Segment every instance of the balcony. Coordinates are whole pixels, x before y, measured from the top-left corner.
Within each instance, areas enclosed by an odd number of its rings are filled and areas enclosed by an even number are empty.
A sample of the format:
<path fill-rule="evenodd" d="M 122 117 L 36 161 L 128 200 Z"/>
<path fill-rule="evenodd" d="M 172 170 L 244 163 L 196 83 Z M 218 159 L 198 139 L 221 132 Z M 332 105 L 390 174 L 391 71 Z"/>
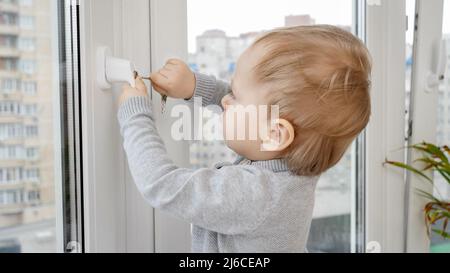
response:
<path fill-rule="evenodd" d="M 23 181 L 16 181 L 12 182 L 1 182 L 0 185 L 0 190 L 4 191 L 7 190 L 19 190 L 24 188 L 26 183 Z"/>
<path fill-rule="evenodd" d="M 18 101 L 22 101 L 24 96 L 21 90 L 16 90 L 18 89 L 6 92 L 0 92 L 0 100 L 9 100 Z"/>
<path fill-rule="evenodd" d="M 22 203 L 18 203 L 16 204 L 4 205 L 0 205 L 0 214 L 4 216 L 12 215 L 22 213 L 26 207 L 26 205 Z"/>
<path fill-rule="evenodd" d="M 22 136 L 17 136 L 19 137 L 0 137 L 0 145 L 11 145 L 9 146 L 18 145 L 25 145 L 25 142 L 26 138 Z"/>
<path fill-rule="evenodd" d="M 20 33 L 20 29 L 18 25 L 12 25 L 0 24 L 0 34 L 18 35 Z"/>
<path fill-rule="evenodd" d="M 20 115 L 4 114 L 0 114 L 0 123 L 22 123 L 24 121 L 24 117 Z"/>
<path fill-rule="evenodd" d="M 0 166 L 2 166 L 4 168 L 12 167 L 21 166 L 25 165 L 27 163 L 25 159 L 0 159 Z"/>
<path fill-rule="evenodd" d="M 0 57 L 16 58 L 20 57 L 20 52 L 17 48 L 9 47 L 4 47 L 0 46 Z"/>
<path fill-rule="evenodd" d="M 4 12 L 10 12 L 14 13 L 19 12 L 19 6 L 17 1 L 5 2 L 0 1 L 0 10 Z"/>
<path fill-rule="evenodd" d="M 9 70 L 1 69 L 0 67 L 0 74 L 2 78 L 20 78 L 22 74 L 21 74 L 19 70 Z"/>

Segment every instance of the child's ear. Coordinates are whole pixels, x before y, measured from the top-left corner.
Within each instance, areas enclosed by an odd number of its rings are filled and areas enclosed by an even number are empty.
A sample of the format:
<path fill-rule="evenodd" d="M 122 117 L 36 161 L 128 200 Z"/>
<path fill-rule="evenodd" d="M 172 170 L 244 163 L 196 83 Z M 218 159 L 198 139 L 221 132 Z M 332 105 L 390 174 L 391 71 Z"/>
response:
<path fill-rule="evenodd" d="M 273 121 L 270 130 L 269 135 L 266 140 L 263 141 L 262 146 L 262 151 L 282 151 L 289 147 L 292 143 L 294 139 L 295 135 L 294 129 L 291 123 L 284 119 L 278 119 Z"/>

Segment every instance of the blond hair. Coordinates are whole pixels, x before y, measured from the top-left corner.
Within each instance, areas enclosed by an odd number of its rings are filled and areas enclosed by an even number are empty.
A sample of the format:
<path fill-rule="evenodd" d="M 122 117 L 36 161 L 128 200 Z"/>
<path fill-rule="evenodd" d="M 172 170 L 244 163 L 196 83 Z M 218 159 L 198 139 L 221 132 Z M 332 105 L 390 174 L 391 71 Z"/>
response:
<path fill-rule="evenodd" d="M 268 84 L 272 87 L 270 94 L 270 104 L 280 106 L 280 116 L 288 120 L 293 124 L 296 136 L 293 143 L 285 154 L 291 171 L 299 175 L 310 176 L 317 176 L 337 164 L 353 141 L 368 124 L 371 111 L 369 89 L 370 91 L 371 57 L 363 42 L 349 32 L 334 26 L 325 25 L 279 28 L 264 34 L 255 41 L 252 46 L 262 46 L 266 49 L 264 55 L 254 70 L 254 76 L 259 83 Z"/>

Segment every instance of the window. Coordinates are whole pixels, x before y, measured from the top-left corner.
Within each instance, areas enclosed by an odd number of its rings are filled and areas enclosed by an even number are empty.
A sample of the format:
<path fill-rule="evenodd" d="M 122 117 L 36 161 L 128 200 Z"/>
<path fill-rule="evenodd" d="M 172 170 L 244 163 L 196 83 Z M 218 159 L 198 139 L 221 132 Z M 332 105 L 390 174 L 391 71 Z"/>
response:
<path fill-rule="evenodd" d="M 0 101 L 0 115 L 20 115 L 20 112 L 21 104 L 15 101 Z"/>
<path fill-rule="evenodd" d="M 4 12 L 0 11 L 0 24 L 8 25 L 12 25 L 11 26 L 17 25 L 18 18 L 17 14 L 10 12 Z"/>
<path fill-rule="evenodd" d="M 442 1 L 431 1 L 427 2 L 410 0 L 406 2 L 408 17 L 414 17 L 409 29 L 410 33 L 407 37 L 407 44 L 412 45 L 413 50 L 410 58 L 412 65 L 412 76 L 407 74 L 407 86 L 411 79 L 411 91 L 406 97 L 409 113 L 407 125 L 407 144 L 411 145 L 425 141 L 441 146 L 448 145 L 449 138 L 447 118 L 450 110 L 447 98 L 449 91 L 447 82 L 448 72 L 441 81 L 437 81 L 434 85 L 427 81 L 432 73 L 436 73 L 438 64 L 444 65 L 443 61 L 449 58 L 448 47 L 450 28 L 450 23 L 448 15 L 450 11 L 450 2 L 446 0 Z M 424 207 L 431 202 L 429 198 L 422 197 L 417 189 L 432 193 L 446 203 L 450 197 L 448 183 L 445 183 L 438 172 L 432 174 L 434 179 L 434 185 L 427 183 L 418 176 L 406 171 L 406 175 L 405 214 L 406 222 L 404 229 L 407 235 L 405 247 L 406 251 L 423 252 L 450 252 L 450 245 L 438 235 L 431 232 L 429 237 L 426 233 L 427 229 L 424 217 Z M 409 164 L 417 163 L 417 159 L 421 156 L 420 152 L 407 150 L 406 159 Z M 441 39 L 447 42 L 446 56 L 441 59 L 439 49 Z M 443 223 L 438 221 L 436 228 L 441 229 Z"/>
<path fill-rule="evenodd" d="M 30 116 L 34 116 L 38 114 L 38 105 L 36 104 L 26 104 L 22 106 L 23 115 Z"/>
<path fill-rule="evenodd" d="M 21 6 L 26 7 L 31 7 L 33 4 L 33 0 L 19 0 Z"/>
<path fill-rule="evenodd" d="M 26 74 L 31 75 L 35 73 L 36 69 L 36 61 L 34 60 L 21 60 L 20 65 L 20 71 Z"/>
<path fill-rule="evenodd" d="M 26 125 L 25 128 L 25 137 L 30 137 L 28 138 L 37 137 L 38 135 L 38 126 L 36 125 Z"/>
<path fill-rule="evenodd" d="M 23 82 L 22 83 L 23 93 L 27 95 L 36 95 L 37 93 L 37 89 L 36 82 L 29 81 L 25 81 Z"/>
<path fill-rule="evenodd" d="M 23 168 L 21 167 L 11 167 L 9 168 L 0 168 L 0 185 L 4 185 L 16 183 L 22 182 L 21 181 L 23 177 Z"/>
<path fill-rule="evenodd" d="M 450 100 L 446 99 L 446 97 L 450 96 L 450 84 L 448 80 L 441 81 L 439 88 L 439 97 L 438 99 L 439 107 L 442 111 L 438 110 L 437 116 L 438 118 L 437 129 L 437 145 L 446 145 L 450 146 L 450 121 L 448 118 L 450 115 Z M 443 21 L 443 27 L 442 25 L 443 32 L 442 37 L 446 42 L 447 49 L 446 50 L 447 54 L 446 58 L 449 65 L 450 63 L 450 0 L 444 0 Z M 450 200 L 450 185 L 438 174 L 434 174 L 435 182 L 435 195 L 440 196 L 444 199 Z M 450 243 L 436 234 L 432 234 L 431 239 L 431 252 L 450 252 Z M 450 69 L 446 69 L 445 79 L 450 79 Z M 442 228 L 442 223 L 438 221 L 436 227 L 440 229 Z M 450 232 L 450 228 L 448 228 L 446 232 Z"/>
<path fill-rule="evenodd" d="M 19 49 L 25 51 L 29 52 L 34 51 L 36 46 L 34 38 L 26 37 L 21 37 L 20 39 L 19 37 L 19 41 L 18 45 Z"/>
<path fill-rule="evenodd" d="M 0 124 L 0 141 L 4 141 L 10 139 L 18 139 L 22 137 L 23 135 L 23 128 L 22 124 L 16 123 L 2 123 L 4 124 Z"/>
<path fill-rule="evenodd" d="M 9 94 L 15 92 L 20 89 L 20 80 L 11 78 L 4 78 L 1 82 L 1 88 L 0 86 L 1 93 L 5 94 Z"/>
<path fill-rule="evenodd" d="M 23 200 L 23 191 L 22 189 L 20 190 L 12 190 L 4 191 L 2 197 L 1 195 L 0 198 L 0 204 L 6 205 L 7 206 L 11 206 L 19 204 L 21 204 Z"/>
<path fill-rule="evenodd" d="M 39 169 L 37 168 L 30 168 L 25 171 L 25 179 L 31 181 L 38 182 L 39 180 Z"/>
<path fill-rule="evenodd" d="M 5 36 L 0 36 L 0 47 L 9 48 L 14 48 L 16 46 L 17 42 L 17 38 L 15 36 L 9 35 L 3 35 Z"/>
<path fill-rule="evenodd" d="M 26 148 L 26 158 L 29 160 L 37 160 L 38 158 L 38 148 L 34 147 L 30 147 L 32 148 Z"/>
<path fill-rule="evenodd" d="M 0 56 L 0 238 L 0 252 L 65 252 L 65 243 L 77 239 L 72 232 L 72 227 L 79 227 L 70 204 L 79 205 L 72 200 L 80 200 L 69 189 L 74 180 L 70 175 L 75 159 L 68 147 L 74 147 L 72 140 L 77 131 L 71 129 L 74 125 L 73 118 L 71 123 L 67 122 L 68 116 L 74 110 L 68 106 L 68 97 L 76 98 L 67 87 L 75 82 L 66 78 L 73 73 L 78 73 L 70 54 L 79 44 L 72 45 L 72 32 L 60 27 L 71 27 L 73 17 L 64 15 L 74 7 L 65 4 L 71 1 L 44 1 L 31 8 L 35 2 L 31 0 L 19 0 L 10 3 L 21 6 L 6 12 L 0 10 L 0 49 L 7 47 Z M 26 54 L 16 54 L 19 50 Z M 11 28 L 20 26 L 21 30 Z"/>
<path fill-rule="evenodd" d="M 235 0 L 225 1 L 188 0 L 188 30 L 189 64 L 192 70 L 206 74 L 210 74 L 228 82 L 234 71 L 236 62 L 240 54 L 254 41 L 255 37 L 263 31 L 284 26 L 321 24 L 332 24 L 355 33 L 356 19 L 353 12 L 357 10 L 356 1 L 349 0 L 293 1 L 288 0 L 268 1 L 239 1 Z M 357 173 L 363 169 L 358 167 L 357 158 L 364 158 L 359 149 L 362 139 L 352 147 L 337 166 L 322 176 L 317 188 L 314 218 L 311 229 L 308 250 L 312 252 L 341 252 L 362 251 L 364 238 L 363 223 L 360 212 L 355 212 L 356 202 L 361 202 L 362 193 L 355 197 L 356 187 L 364 183 L 363 179 L 355 179 L 364 175 Z M 215 162 L 235 160 L 235 154 L 222 143 L 216 142 L 211 143 L 204 141 L 190 144 L 190 157 L 191 165 L 198 167 L 212 166 Z M 232 17 L 223 15 L 232 13 Z M 253 11 L 258 8 L 257 14 Z M 208 9 L 208 13 L 203 12 Z"/>
<path fill-rule="evenodd" d="M 30 30 L 34 29 L 35 23 L 35 18 L 33 16 L 23 15 L 21 16 L 20 17 L 20 26 L 22 29 L 26 29 Z"/>
<path fill-rule="evenodd" d="M 18 63 L 16 58 L 12 57 L 2 57 L 0 60 L 0 70 L 9 71 L 16 71 L 18 66 Z"/>

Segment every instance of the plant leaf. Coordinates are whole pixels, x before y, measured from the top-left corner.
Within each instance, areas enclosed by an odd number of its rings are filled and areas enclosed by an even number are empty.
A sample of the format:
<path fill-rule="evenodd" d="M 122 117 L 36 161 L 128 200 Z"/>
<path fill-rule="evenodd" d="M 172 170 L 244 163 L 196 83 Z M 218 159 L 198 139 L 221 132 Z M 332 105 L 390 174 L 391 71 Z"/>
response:
<path fill-rule="evenodd" d="M 446 232 L 443 230 L 436 229 L 432 229 L 432 231 L 447 239 L 450 239 L 450 234 Z"/>
<path fill-rule="evenodd" d="M 432 179 L 427 176 L 421 171 L 413 167 L 403 163 L 399 162 L 389 161 L 387 159 L 386 164 L 388 164 L 397 167 L 405 169 L 410 171 L 426 179 L 427 181 L 432 182 L 433 182 Z"/>

